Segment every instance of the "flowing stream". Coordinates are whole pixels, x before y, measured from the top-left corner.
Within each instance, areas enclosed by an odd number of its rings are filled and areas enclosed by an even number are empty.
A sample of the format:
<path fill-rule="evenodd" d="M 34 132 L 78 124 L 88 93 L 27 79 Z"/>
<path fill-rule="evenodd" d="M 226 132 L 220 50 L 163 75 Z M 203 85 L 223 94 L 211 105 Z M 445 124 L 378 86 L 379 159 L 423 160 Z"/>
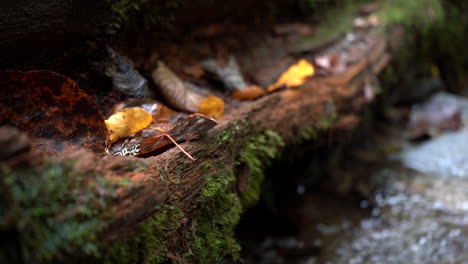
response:
<path fill-rule="evenodd" d="M 377 140 L 387 147 L 397 141 L 398 151 L 385 155 L 374 154 L 373 150 L 363 149 L 347 154 L 346 163 L 327 179 L 323 180 L 316 188 L 303 192 L 302 188 L 297 188 L 297 203 L 292 206 L 289 223 L 293 223 L 295 231 L 264 237 L 258 240 L 254 251 L 247 242 L 243 259 L 244 263 L 265 263 L 335 264 L 384 263 L 391 264 L 418 263 L 431 264 L 468 263 L 468 129 L 463 128 L 455 132 L 449 132 L 417 144 L 407 142 L 400 134 L 392 137 L 384 136 Z M 284 227 L 280 222 L 271 228 L 280 229 Z"/>

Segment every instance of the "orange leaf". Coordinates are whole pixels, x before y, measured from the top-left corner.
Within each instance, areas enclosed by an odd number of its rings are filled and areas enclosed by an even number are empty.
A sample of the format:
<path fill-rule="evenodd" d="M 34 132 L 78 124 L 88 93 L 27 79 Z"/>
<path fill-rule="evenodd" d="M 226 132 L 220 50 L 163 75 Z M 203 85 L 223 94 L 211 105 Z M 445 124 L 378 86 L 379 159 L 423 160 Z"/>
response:
<path fill-rule="evenodd" d="M 246 100 L 254 99 L 266 93 L 266 90 L 259 86 L 254 85 L 250 85 L 242 89 L 235 89 L 233 92 L 232 97 L 241 101 Z"/>
<path fill-rule="evenodd" d="M 199 103 L 199 108 L 198 112 L 202 114 L 208 115 L 213 117 L 218 118 L 222 116 L 224 112 L 224 101 L 218 97 L 214 96 L 209 96 L 205 98 L 204 98 L 200 104 Z"/>

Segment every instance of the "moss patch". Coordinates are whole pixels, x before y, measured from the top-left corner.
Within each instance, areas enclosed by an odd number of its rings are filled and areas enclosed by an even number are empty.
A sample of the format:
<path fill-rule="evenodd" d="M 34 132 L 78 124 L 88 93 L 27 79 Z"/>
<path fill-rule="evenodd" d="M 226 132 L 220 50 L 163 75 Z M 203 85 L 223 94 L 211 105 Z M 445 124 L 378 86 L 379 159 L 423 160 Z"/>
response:
<path fill-rule="evenodd" d="M 463 75 L 467 74 L 468 62 L 468 51 L 465 47 L 468 40 L 466 33 L 468 29 L 468 25 L 465 18 L 467 9 L 457 1 L 443 0 L 416 0 L 412 1 L 396 0 L 386 2 L 380 14 L 388 28 L 401 24 L 409 33 L 404 35 L 411 36 L 405 40 L 392 64 L 384 74 L 384 84 L 396 87 L 402 83 L 409 85 L 400 90 L 411 90 L 418 86 L 417 82 L 426 79 L 442 78 L 446 85 L 453 91 L 461 88 Z"/>
<path fill-rule="evenodd" d="M 299 133 L 299 139 L 293 144 L 299 144 L 305 141 L 313 140 L 318 138 L 321 132 L 327 131 L 333 124 L 336 120 L 338 116 L 335 105 L 333 101 L 329 101 L 325 106 L 325 110 L 323 115 L 318 119 L 316 123 L 306 127 Z"/>
<path fill-rule="evenodd" d="M 228 255 L 235 259 L 239 258 L 240 247 L 234 237 L 233 231 L 239 220 L 242 209 L 241 203 L 233 188 L 235 179 L 232 169 L 226 169 L 224 174 L 217 173 L 216 175 L 207 175 L 204 188 L 201 192 L 199 198 L 200 206 L 195 216 L 195 236 L 191 247 L 193 256 L 197 263 L 217 263 Z M 222 170 L 221 167 L 217 168 Z"/>
<path fill-rule="evenodd" d="M 248 122 L 244 120 L 241 121 L 235 120 L 227 128 L 220 131 L 218 135 L 215 136 L 216 139 L 214 140 L 217 145 L 228 144 L 232 144 L 234 140 L 239 137 L 239 134 L 243 133 L 247 130 L 244 128 L 248 126 Z"/>
<path fill-rule="evenodd" d="M 321 23 L 317 31 L 311 35 L 305 37 L 292 45 L 289 49 L 291 52 L 296 53 L 319 49 L 332 43 L 345 34 L 345 33 L 350 31 L 352 27 L 352 19 L 356 16 L 356 12 L 361 4 L 366 1 L 347 1 L 336 7 L 323 11 L 324 22 Z"/>
<path fill-rule="evenodd" d="M 66 161 L 59 163 L 46 162 L 40 166 L 32 168 L 18 168 L 14 170 L 4 166 L 0 168 L 4 178 L 2 194 L 1 193 L 0 221 L 2 233 L 16 234 L 11 240 L 18 245 L 16 253 L 0 251 L 1 258 L 15 257 L 4 263 L 43 263 L 59 260 L 70 254 L 94 256 L 98 256 L 97 236 L 104 226 L 104 221 L 100 218 L 106 211 L 108 203 L 115 196 L 115 190 L 118 186 L 97 175 L 81 174 L 73 170 L 74 161 Z"/>
<path fill-rule="evenodd" d="M 242 212 L 248 207 L 252 206 L 259 198 L 261 183 L 263 179 L 263 171 L 270 161 L 278 156 L 279 149 L 283 146 L 283 142 L 280 136 L 273 131 L 267 130 L 263 134 L 250 137 L 241 149 L 237 163 L 244 163 L 250 168 L 251 178 L 248 191 L 242 194 L 237 195 L 235 186 L 236 180 L 232 166 L 226 166 L 226 164 L 210 164 L 210 166 L 206 166 L 207 174 L 205 177 L 205 186 L 202 190 L 199 197 L 200 207 L 195 215 L 196 233 L 191 249 L 196 263 L 217 263 L 229 255 L 234 260 L 239 257 L 240 247 L 235 239 L 233 231 L 239 220 Z M 224 132 L 219 138 L 224 142 L 228 141 L 234 132 Z M 210 169 L 217 172 L 214 174 L 209 174 Z M 238 126 L 236 124 L 233 129 Z"/>
<path fill-rule="evenodd" d="M 129 25 L 137 28 L 142 25 L 144 29 L 148 29 L 155 25 L 166 27 L 170 26 L 175 20 L 175 10 L 182 4 L 182 0 L 132 0 L 107 0 L 111 7 L 111 9 L 114 14 L 114 19 L 113 26 L 116 28 L 121 28 Z"/>
<path fill-rule="evenodd" d="M 394 0 L 390 1 L 386 1 L 383 9 L 380 14 L 386 24 L 390 25 L 393 24 L 402 24 L 408 27 L 412 27 L 416 28 L 422 32 L 428 32 L 434 23 L 441 21 L 444 17 L 444 10 L 442 2 L 439 0 L 415 0 L 411 1 L 399 0 Z"/>
<path fill-rule="evenodd" d="M 239 257 L 240 247 L 235 239 L 233 230 L 240 219 L 243 208 L 239 198 L 235 191 L 235 177 L 231 168 L 223 163 L 208 161 L 202 164 L 206 171 L 205 184 L 198 197 L 199 206 L 196 210 L 192 223 L 181 225 L 181 221 L 184 217 L 178 206 L 172 205 L 158 206 L 151 217 L 136 228 L 134 236 L 130 234 L 125 238 L 113 243 L 113 247 L 106 255 L 105 263 L 165 263 L 170 261 L 170 254 L 190 263 L 217 263 L 229 255 L 233 260 Z"/>
<path fill-rule="evenodd" d="M 105 257 L 101 262 L 110 264 L 119 263 L 163 263 L 169 260 L 168 253 L 176 243 L 174 234 L 180 227 L 180 220 L 184 215 L 177 205 L 163 205 L 155 208 L 155 213 L 136 228 L 136 235 L 121 239 L 113 243 L 111 249 L 107 252 Z M 103 247 L 108 246 L 107 242 Z"/>
<path fill-rule="evenodd" d="M 271 130 L 267 130 L 264 134 L 257 135 L 250 138 L 240 151 L 238 164 L 245 164 L 249 167 L 250 175 L 249 190 L 240 194 L 240 198 L 245 209 L 255 204 L 259 199 L 261 188 L 261 184 L 264 178 L 264 170 L 271 162 L 273 160 L 279 156 L 279 151 L 284 145 L 282 138 L 275 132 Z"/>

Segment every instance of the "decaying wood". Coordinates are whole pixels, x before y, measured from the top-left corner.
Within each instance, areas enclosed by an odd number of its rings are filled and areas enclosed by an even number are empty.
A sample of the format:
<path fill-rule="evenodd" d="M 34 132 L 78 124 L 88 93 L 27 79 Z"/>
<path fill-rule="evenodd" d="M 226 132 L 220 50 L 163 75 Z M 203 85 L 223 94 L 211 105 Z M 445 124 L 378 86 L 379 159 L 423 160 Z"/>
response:
<path fill-rule="evenodd" d="M 253 101 L 247 102 L 218 119 L 218 125 L 211 129 L 203 138 L 181 144 L 184 149 L 198 160 L 195 164 L 176 148 L 172 148 L 158 155 L 145 158 L 106 156 L 84 151 L 62 154 L 59 159 L 76 159 L 80 161 L 75 169 L 85 173 L 94 173 L 102 175 L 110 180 L 128 179 L 133 183 L 131 187 L 121 187 L 116 198 L 111 207 L 112 219 L 102 236 L 103 240 L 110 240 L 126 234 L 122 230 L 129 230 L 152 214 L 157 206 L 171 203 L 177 201 L 186 218 L 190 219 L 197 208 L 196 199 L 205 183 L 206 167 L 207 162 L 234 168 L 238 159 L 238 154 L 248 137 L 261 134 L 266 130 L 272 130 L 278 133 L 286 144 L 296 142 L 304 130 L 315 125 L 325 117 L 330 115 L 330 107 L 338 116 L 338 121 L 332 129 L 351 129 L 359 123 L 358 113 L 366 102 L 364 98 L 364 87 L 371 81 L 375 79 L 377 74 L 388 61 L 389 56 L 386 52 L 386 41 L 379 37 L 369 37 L 367 47 L 358 61 L 348 67 L 346 71 L 338 76 L 314 78 L 297 89 L 282 89 Z M 123 165 L 133 162 L 145 163 L 145 170 L 130 171 L 125 169 Z M 220 143 L 219 139 L 224 131 L 231 131 L 233 140 Z M 240 192 L 248 190 L 248 183 L 239 181 L 237 188 Z M 246 174 L 245 170 L 239 170 L 239 174 Z M 211 172 L 215 173 L 218 168 L 214 167 Z"/>
<path fill-rule="evenodd" d="M 81 152 L 62 155 L 61 159 L 80 158 L 80 169 L 86 171 L 92 170 L 101 174 L 110 179 L 125 178 L 140 184 L 138 188 L 122 189 L 113 206 L 116 217 L 104 234 L 105 239 L 114 238 L 122 233 L 122 229 L 129 229 L 152 214 L 156 206 L 177 200 L 186 216 L 190 218 L 196 208 L 195 198 L 204 185 L 204 177 L 206 173 L 205 162 L 217 163 L 221 162 L 228 166 L 235 167 L 236 156 L 248 136 L 259 134 L 268 129 L 276 131 L 282 138 L 286 144 L 296 141 L 302 131 L 314 124 L 328 113 L 331 101 L 333 101 L 336 110 L 344 119 L 338 119 L 335 129 L 350 129 L 359 123 L 356 113 L 361 108 L 355 104 L 362 104 L 363 90 L 368 80 L 374 78 L 388 60 L 384 40 L 374 37 L 369 48 L 361 59 L 340 76 L 315 78 L 297 89 L 286 89 L 265 96 L 257 100 L 245 103 L 237 109 L 219 119 L 216 127 L 212 128 L 206 136 L 199 140 L 184 143 L 180 145 L 199 160 L 194 163 L 183 155 L 178 148 L 173 148 L 159 155 L 143 159 L 127 157 L 104 157 L 88 152 Z M 144 171 L 127 172 L 121 169 L 123 163 L 136 160 L 144 162 L 147 166 Z M 220 144 L 215 143 L 224 130 L 234 130 L 240 138 L 234 132 L 234 141 Z M 241 189 L 247 188 L 244 183 Z"/>

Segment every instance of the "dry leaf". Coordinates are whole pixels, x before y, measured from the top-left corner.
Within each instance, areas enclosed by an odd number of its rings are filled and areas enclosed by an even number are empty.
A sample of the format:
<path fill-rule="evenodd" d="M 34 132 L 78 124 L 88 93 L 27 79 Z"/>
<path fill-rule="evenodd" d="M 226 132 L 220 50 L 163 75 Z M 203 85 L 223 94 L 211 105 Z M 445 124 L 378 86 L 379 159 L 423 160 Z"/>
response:
<path fill-rule="evenodd" d="M 204 71 L 202 67 L 198 62 L 197 64 L 189 65 L 183 67 L 183 71 L 184 73 L 189 75 L 193 77 L 198 79 L 202 77 L 204 75 Z"/>
<path fill-rule="evenodd" d="M 123 152 L 123 148 L 134 149 L 136 145 L 139 151 L 135 154 L 140 157 L 144 157 L 153 156 L 162 153 L 177 142 L 181 142 L 198 138 L 206 134 L 211 128 L 217 124 L 216 120 L 200 114 L 193 114 L 186 117 L 179 118 L 174 124 L 164 123 L 158 123 L 152 124 L 148 127 L 142 130 L 142 132 L 136 135 L 123 145 L 119 144 L 115 144 L 110 148 L 108 153 L 111 155 L 115 155 Z M 188 155 L 191 159 L 193 158 Z"/>
<path fill-rule="evenodd" d="M 235 57 L 231 55 L 226 65 L 222 66 L 216 60 L 212 59 L 207 60 L 202 63 L 203 69 L 215 79 L 220 81 L 223 83 L 227 90 L 231 91 L 235 89 L 241 89 L 248 86 L 248 85 L 241 73 L 240 68 Z"/>
<path fill-rule="evenodd" d="M 139 107 L 135 107 L 133 108 L 126 108 L 116 114 L 109 117 L 109 119 L 105 120 L 105 124 L 109 132 L 109 142 L 113 143 L 119 139 L 127 137 L 132 134 L 136 133 L 149 126 L 152 120 L 152 116 L 150 113 Z"/>
<path fill-rule="evenodd" d="M 129 139 L 123 140 L 116 142 L 105 151 L 110 155 L 133 156 L 141 156 L 156 155 L 162 152 L 174 144 L 177 147 L 193 161 L 197 160 L 176 143 L 196 138 L 203 134 L 216 124 L 216 121 L 210 117 L 199 114 L 195 114 L 188 116 L 184 113 L 176 113 L 155 100 L 130 100 L 114 105 L 112 113 L 121 120 L 121 113 L 129 109 L 140 108 L 152 115 L 151 124 L 140 131 L 142 132 L 134 135 Z M 223 111 L 225 107 L 210 109 L 209 101 L 207 105 L 208 110 L 215 111 Z M 120 137 L 112 139 L 117 141 Z M 216 102 L 217 97 L 213 100 Z M 213 99 L 209 97 L 206 99 Z"/>
<path fill-rule="evenodd" d="M 253 85 L 240 89 L 235 89 L 233 92 L 232 97 L 236 99 L 241 101 L 246 100 L 254 99 L 266 93 L 265 89 L 259 86 Z"/>
<path fill-rule="evenodd" d="M 123 59 L 118 53 L 111 48 L 107 47 L 110 59 L 110 65 L 106 65 L 106 74 L 108 74 L 112 80 L 113 85 L 115 90 L 136 98 L 151 98 L 152 94 L 148 87 L 146 79 L 140 75 L 138 71 L 134 67 L 132 61 L 128 62 Z"/>
<path fill-rule="evenodd" d="M 289 67 L 287 71 L 281 75 L 277 82 L 268 88 L 269 91 L 273 91 L 283 86 L 290 88 L 299 86 L 304 83 L 306 78 L 312 76 L 314 73 L 314 69 L 313 65 L 306 60 L 302 58 L 299 62 Z"/>
<path fill-rule="evenodd" d="M 177 109 L 193 113 L 198 112 L 216 117 L 220 117 L 224 112 L 224 102 L 219 98 L 215 96 L 208 96 L 200 94 L 193 89 L 188 88 L 184 82 L 162 62 L 158 60 L 158 66 L 152 73 L 152 77 L 156 85 L 157 84 L 169 105 Z"/>
<path fill-rule="evenodd" d="M 171 123 L 175 123 L 178 118 L 188 115 L 184 113 L 178 113 L 172 110 L 161 103 L 155 100 L 149 99 L 132 99 L 130 100 L 124 101 L 114 105 L 107 116 L 110 116 L 119 112 L 126 108 L 140 107 L 144 110 L 148 112 L 152 115 L 152 124 L 157 123 L 162 123 L 166 122 Z"/>
<path fill-rule="evenodd" d="M 218 118 L 222 116 L 224 112 L 224 101 L 218 97 L 214 96 L 209 96 L 205 98 L 204 98 L 200 104 L 199 103 L 199 107 L 198 111 L 199 113 Z"/>
<path fill-rule="evenodd" d="M 204 97 L 196 92 L 192 91 L 187 88 L 182 80 L 170 69 L 161 61 L 158 61 L 158 65 L 156 69 L 152 72 L 152 76 L 153 80 L 160 90 L 162 94 L 166 100 L 169 106 L 175 108 L 179 110 L 190 112 L 198 112 L 198 106 Z"/>

